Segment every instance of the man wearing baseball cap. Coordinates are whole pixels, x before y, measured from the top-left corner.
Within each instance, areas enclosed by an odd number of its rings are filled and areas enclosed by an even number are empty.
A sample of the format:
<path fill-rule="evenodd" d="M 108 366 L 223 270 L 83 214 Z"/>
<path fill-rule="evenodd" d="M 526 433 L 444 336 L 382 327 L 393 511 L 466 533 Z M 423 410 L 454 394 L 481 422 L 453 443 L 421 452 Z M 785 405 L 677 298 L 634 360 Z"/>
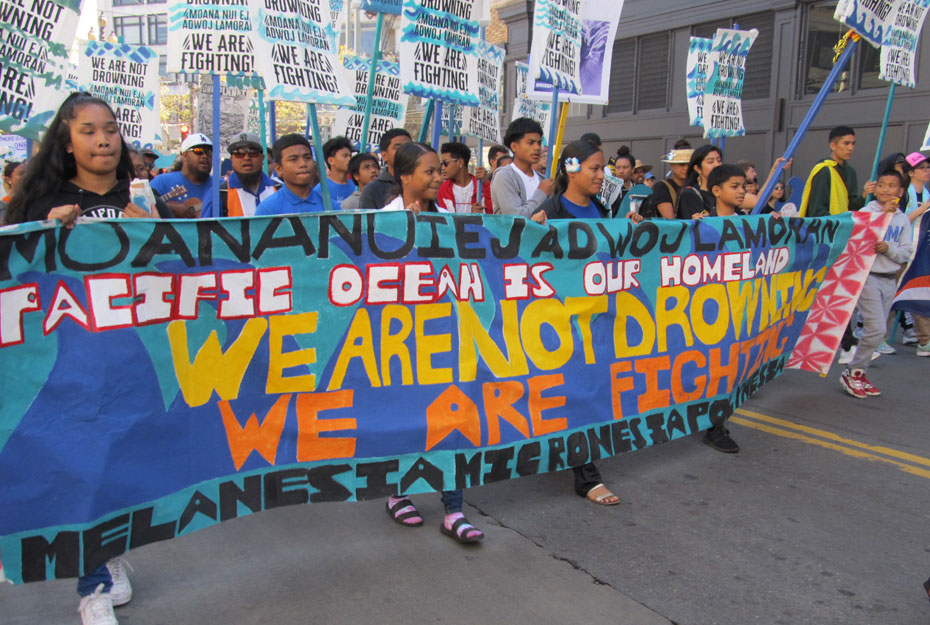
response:
<path fill-rule="evenodd" d="M 660 216 L 667 219 L 674 219 L 676 215 L 678 196 L 687 179 L 688 167 L 693 151 L 692 149 L 673 149 L 664 156 L 660 161 L 669 165 L 671 176 L 665 179 L 656 182 L 653 190 L 654 202 L 657 211 Z"/>
<path fill-rule="evenodd" d="M 233 169 L 227 180 L 222 181 L 220 187 L 220 206 L 218 211 L 213 205 L 212 195 L 208 194 L 203 206 L 200 216 L 205 218 L 210 217 L 230 217 L 253 216 L 259 203 L 274 193 L 279 186 L 262 170 L 264 153 L 259 137 L 252 133 L 243 132 L 236 135 L 228 147 Z"/>
<path fill-rule="evenodd" d="M 181 170 L 156 176 L 151 183 L 151 187 L 166 200 L 169 207 L 177 218 L 194 218 L 200 215 L 203 201 L 210 195 L 212 183 L 211 175 L 213 146 L 209 138 L 201 133 L 192 133 L 181 143 Z"/>

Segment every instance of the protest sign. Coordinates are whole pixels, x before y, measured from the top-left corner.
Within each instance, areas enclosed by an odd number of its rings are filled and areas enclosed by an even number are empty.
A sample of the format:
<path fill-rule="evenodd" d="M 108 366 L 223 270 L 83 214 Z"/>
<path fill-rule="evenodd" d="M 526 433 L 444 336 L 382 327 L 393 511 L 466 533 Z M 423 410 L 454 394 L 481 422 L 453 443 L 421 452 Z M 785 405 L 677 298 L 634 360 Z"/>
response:
<path fill-rule="evenodd" d="M 401 89 L 400 68 L 398 63 L 385 60 L 379 60 L 377 69 L 367 142 L 367 146 L 378 146 L 383 133 L 394 127 L 403 127 L 409 98 Z M 335 133 L 346 137 L 357 144 L 361 141 L 366 106 L 371 59 L 366 57 L 346 55 L 342 58 L 346 82 L 355 90 L 355 105 L 351 107 L 342 107 L 337 110 L 335 116 Z"/>
<path fill-rule="evenodd" d="M 403 0 L 361 0 L 361 10 L 367 12 L 376 12 L 397 15 L 401 15 Z"/>
<path fill-rule="evenodd" d="M 916 63 L 919 38 L 930 6 L 930 0 L 899 0 L 886 25 L 880 53 L 880 67 L 879 78 L 896 84 L 913 88 L 916 86 Z"/>
<path fill-rule="evenodd" d="M 605 175 L 603 183 L 598 195 L 598 199 L 609 209 L 622 190 L 624 185 L 624 181 L 612 175 Z"/>
<path fill-rule="evenodd" d="M 690 125 L 704 127 L 703 118 L 704 96 L 708 74 L 711 68 L 711 62 L 710 57 L 713 47 L 714 40 L 710 38 L 691 37 L 689 47 L 686 70 L 687 97 Z"/>
<path fill-rule="evenodd" d="M 252 18 L 256 26 L 256 51 L 260 73 L 264 79 L 266 87 L 265 97 L 270 100 L 295 101 L 353 106 L 355 99 L 345 79 L 338 56 L 337 36 L 333 29 L 329 0 L 293 0 L 286 3 L 280 2 L 252 3 Z"/>
<path fill-rule="evenodd" d="M 559 90 L 559 101 L 600 105 L 607 105 L 611 75 L 613 45 L 623 6 L 623 0 L 586 0 L 583 5 L 582 14 L 580 69 L 581 94 L 575 94 Z M 552 85 L 541 79 L 536 79 L 528 92 L 530 98 L 544 100 L 551 103 L 552 97 Z"/>
<path fill-rule="evenodd" d="M 479 20 L 484 0 L 405 0 L 401 17 L 401 33 L 399 54 L 403 91 L 414 96 L 470 106 L 480 106 L 478 75 Z"/>
<path fill-rule="evenodd" d="M 570 94 L 578 94 L 582 93 L 580 67 L 582 40 L 582 13 L 586 0 L 536 0 L 534 9 L 532 41 L 529 60 L 529 74 L 531 79 L 538 79 Z"/>
<path fill-rule="evenodd" d="M 529 86 L 529 67 L 526 63 L 515 62 L 515 75 L 516 81 L 515 98 L 512 110 L 511 120 L 523 117 L 527 117 L 539 122 L 544 130 L 550 127 L 552 110 L 551 102 L 530 99 L 527 95 L 527 90 Z M 544 132 L 544 145 L 548 145 L 548 139 Z"/>
<path fill-rule="evenodd" d="M 501 143 L 500 94 L 505 49 L 483 41 L 479 41 L 478 77 L 480 105 L 476 107 L 462 107 L 462 117 L 461 134 L 493 143 Z"/>
<path fill-rule="evenodd" d="M 840 0 L 835 10 L 834 19 L 854 30 L 866 41 L 877 48 L 882 44 L 889 21 L 895 12 L 897 6 L 903 0 Z"/>
<path fill-rule="evenodd" d="M 219 104 L 222 114 L 220 120 L 220 142 L 218 147 L 223 157 L 227 157 L 227 147 L 232 141 L 235 136 L 243 132 L 255 132 L 253 124 L 257 119 L 252 110 L 252 90 L 235 87 L 220 83 Z M 202 133 L 209 137 L 213 137 L 213 84 L 210 77 L 203 77 L 197 95 L 197 114 L 194 120 L 194 131 Z"/>
<path fill-rule="evenodd" d="M 68 52 L 73 42 L 78 20 L 79 3 L 59 3 L 52 0 L 31 0 L 27 2 L 5 1 L 0 4 L 0 75 L 4 76 L 0 84 L 0 132 L 14 133 L 37 141 L 69 93 L 61 87 L 68 72 Z"/>
<path fill-rule="evenodd" d="M 851 244 L 875 245 L 888 216 L 860 212 L 819 219 L 711 218 L 698 221 L 563 220 L 542 226 L 517 217 L 377 212 L 217 220 L 117 220 L 78 224 L 73 230 L 33 222 L 0 233 L 0 389 L 0 475 L 4 476 L 4 502 L 0 509 L 0 548 L 7 577 L 17 583 L 86 574 L 127 549 L 180 536 L 227 520 L 279 506 L 457 489 L 563 469 L 697 433 L 721 422 L 795 358 L 806 367 L 808 352 L 795 346 L 823 294 L 835 291 L 830 277 Z M 834 312 L 834 325 L 842 332 L 856 299 Z"/>
<path fill-rule="evenodd" d="M 729 29 L 717 29 L 710 58 L 713 63 L 705 87 L 703 118 L 705 138 L 716 138 L 734 136 L 741 136 L 745 134 L 741 102 L 746 60 L 750 49 L 758 34 L 757 30 L 744 31 Z"/>
<path fill-rule="evenodd" d="M 189 74 L 208 74 L 250 77 L 256 73 L 256 69 L 248 0 L 218 0 L 214 3 L 197 0 L 171 0 L 168 6 L 168 32 L 166 68 L 168 72 L 183 72 Z"/>
<path fill-rule="evenodd" d="M 83 49 L 78 65 L 78 81 L 81 89 L 108 101 L 114 111 L 123 138 L 130 145 L 138 149 L 154 149 L 156 141 L 160 141 L 160 101 L 159 54 L 149 47 L 110 43 L 106 41 L 89 41 Z"/>
<path fill-rule="evenodd" d="M 339 35 L 346 23 L 347 17 L 347 8 L 345 0 L 330 0 L 331 22 L 334 34 L 337 40 L 337 45 Z"/>
<path fill-rule="evenodd" d="M 27 140 L 23 137 L 16 135 L 0 135 L 0 159 L 7 162 L 16 161 L 21 162 L 27 159 Z"/>

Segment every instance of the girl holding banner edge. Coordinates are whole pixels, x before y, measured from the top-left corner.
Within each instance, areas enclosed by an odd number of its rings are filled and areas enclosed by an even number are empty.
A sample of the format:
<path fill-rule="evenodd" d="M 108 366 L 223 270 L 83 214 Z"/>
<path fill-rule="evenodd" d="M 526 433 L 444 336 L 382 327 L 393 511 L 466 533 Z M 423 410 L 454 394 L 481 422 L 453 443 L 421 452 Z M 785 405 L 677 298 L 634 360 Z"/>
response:
<path fill-rule="evenodd" d="M 78 216 L 152 218 L 153 214 L 131 202 L 129 187 L 134 171 L 128 148 L 119 130 L 114 112 L 106 101 L 85 92 L 75 92 L 68 97 L 58 111 L 43 139 L 38 153 L 30 160 L 22 182 L 11 199 L 6 223 L 11 224 L 58 218 L 66 228 L 73 228 Z M 132 588 L 125 569 L 128 564 L 120 556 L 101 563 L 87 574 L 78 578 L 77 591 L 81 599 L 78 610 L 84 625 L 118 625 L 112 607 L 127 604 L 132 599 Z M 171 210 L 160 200 L 156 200 L 155 207 L 163 218 L 172 218 Z"/>
<path fill-rule="evenodd" d="M 540 204 L 534 213 L 534 217 L 544 213 L 548 219 L 595 219 L 611 217 L 611 211 L 596 198 L 603 184 L 605 159 L 600 147 L 587 140 L 577 140 L 564 148 L 559 159 L 551 196 Z M 597 468 L 592 462 L 573 468 L 576 494 L 600 505 L 611 506 L 620 504 L 619 498 L 605 486 Z M 634 212 L 626 216 L 635 222 L 640 222 L 643 218 Z"/>

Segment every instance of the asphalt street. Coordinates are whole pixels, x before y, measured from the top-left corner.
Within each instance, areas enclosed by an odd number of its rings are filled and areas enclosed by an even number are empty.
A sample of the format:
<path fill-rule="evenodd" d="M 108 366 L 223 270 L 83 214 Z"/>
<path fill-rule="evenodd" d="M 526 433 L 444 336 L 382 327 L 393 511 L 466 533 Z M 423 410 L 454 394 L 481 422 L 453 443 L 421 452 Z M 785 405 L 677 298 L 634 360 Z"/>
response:
<path fill-rule="evenodd" d="M 601 472 L 623 501 L 618 507 L 599 507 L 574 495 L 570 473 L 547 474 L 466 491 L 466 514 L 488 534 L 482 545 L 464 548 L 438 532 L 442 509 L 436 494 L 414 497 L 426 519 L 424 528 L 405 529 L 389 521 L 382 502 L 327 504 L 279 509 L 228 522 L 171 542 L 149 545 L 130 553 L 135 598 L 116 612 L 122 625 L 334 624 L 547 624 L 692 625 L 803 624 L 924 625 L 930 621 L 930 605 L 920 583 L 930 575 L 930 361 L 899 345 L 899 354 L 877 359 L 869 378 L 885 393 L 879 398 L 858 401 L 841 391 L 836 366 L 828 378 L 792 370 L 761 390 L 731 422 L 731 432 L 742 448 L 738 455 L 719 454 L 694 437 L 599 462 Z M 74 579 L 0 588 L 0 622 L 4 625 L 79 624 Z"/>

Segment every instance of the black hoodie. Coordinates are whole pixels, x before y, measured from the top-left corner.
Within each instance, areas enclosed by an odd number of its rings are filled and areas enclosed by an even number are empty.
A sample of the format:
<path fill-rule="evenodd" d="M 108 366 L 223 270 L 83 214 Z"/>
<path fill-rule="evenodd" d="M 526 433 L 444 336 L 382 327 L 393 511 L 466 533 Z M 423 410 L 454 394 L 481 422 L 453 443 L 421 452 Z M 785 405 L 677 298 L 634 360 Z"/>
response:
<path fill-rule="evenodd" d="M 35 221 L 47 219 L 49 211 L 57 206 L 78 204 L 80 211 L 80 216 L 85 217 L 116 219 L 121 217 L 125 207 L 131 200 L 129 179 L 118 180 L 116 186 L 106 193 L 102 195 L 84 189 L 69 181 L 64 182 L 58 192 L 28 207 L 26 211 L 26 221 Z M 161 199 L 156 197 L 156 207 L 160 217 L 165 218 L 175 217 Z"/>

